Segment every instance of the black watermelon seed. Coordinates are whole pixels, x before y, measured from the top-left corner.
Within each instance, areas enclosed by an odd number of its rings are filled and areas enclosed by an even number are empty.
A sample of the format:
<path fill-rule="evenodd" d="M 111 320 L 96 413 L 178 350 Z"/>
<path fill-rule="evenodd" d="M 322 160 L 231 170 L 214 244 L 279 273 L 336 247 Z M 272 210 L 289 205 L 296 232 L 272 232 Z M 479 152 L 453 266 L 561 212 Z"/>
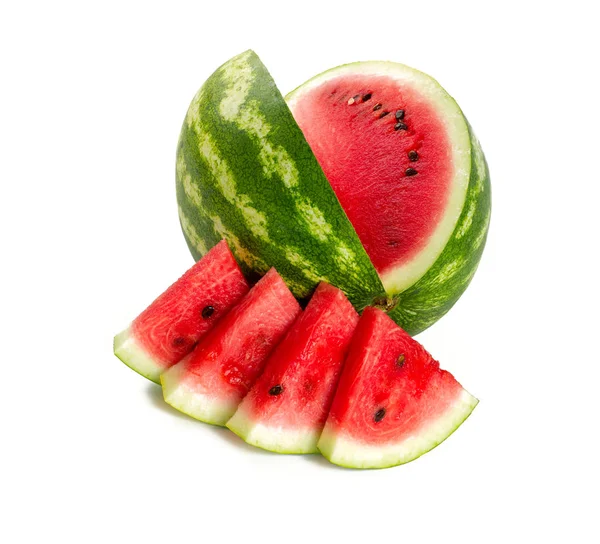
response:
<path fill-rule="evenodd" d="M 362 97 L 362 101 L 365 102 L 369 100 L 372 96 L 372 94 L 371 93 L 367 93 Z"/>
<path fill-rule="evenodd" d="M 408 157 L 411 162 L 414 162 L 418 160 L 419 158 L 417 151 L 413 150 L 412 150 L 408 152 Z"/>
<path fill-rule="evenodd" d="M 405 130 L 408 128 L 406 124 L 402 122 L 395 123 L 394 130 Z"/>
<path fill-rule="evenodd" d="M 404 118 L 405 114 L 405 110 L 401 109 L 399 110 L 397 110 L 395 114 L 395 118 L 400 121 L 401 120 Z"/>
<path fill-rule="evenodd" d="M 382 108 L 382 104 L 380 103 L 377 104 L 373 107 L 373 111 L 376 111 Z"/>
<path fill-rule="evenodd" d="M 173 345 L 176 346 L 181 346 L 185 344 L 186 343 L 186 339 L 183 337 L 176 337 L 173 341 Z"/>
<path fill-rule="evenodd" d="M 202 318 L 207 319 L 214 313 L 215 309 L 213 306 L 207 305 L 209 306 L 204 307 L 201 312 Z"/>
<path fill-rule="evenodd" d="M 398 358 L 396 362 L 396 364 L 399 368 L 400 367 L 404 366 L 405 362 L 405 355 L 403 354 L 401 354 Z"/>
<path fill-rule="evenodd" d="M 279 384 L 272 387 L 271 388 L 268 393 L 272 396 L 276 396 L 282 393 L 283 392 L 283 388 L 282 385 Z"/>
<path fill-rule="evenodd" d="M 376 422 L 380 422 L 384 417 L 386 412 L 384 408 L 380 408 L 375 414 L 374 417 L 374 421 Z"/>
<path fill-rule="evenodd" d="M 417 175 L 418 172 L 414 169 L 412 168 L 408 168 L 407 170 L 406 168 L 405 175 L 408 176 L 413 176 Z"/>
<path fill-rule="evenodd" d="M 386 116 L 390 113 L 389 111 L 385 111 L 383 112 L 379 115 L 379 117 L 380 119 Z"/>

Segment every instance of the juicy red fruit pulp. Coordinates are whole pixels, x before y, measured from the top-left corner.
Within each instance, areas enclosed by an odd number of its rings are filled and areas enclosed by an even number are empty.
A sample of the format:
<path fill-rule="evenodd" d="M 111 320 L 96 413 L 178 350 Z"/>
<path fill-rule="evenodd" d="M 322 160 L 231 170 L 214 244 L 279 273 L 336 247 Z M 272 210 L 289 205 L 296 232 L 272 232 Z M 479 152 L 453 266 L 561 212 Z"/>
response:
<path fill-rule="evenodd" d="M 187 369 L 186 383 L 201 392 L 236 399 L 238 403 L 246 394 L 260 373 L 269 354 L 278 343 L 301 311 L 300 306 L 275 269 L 271 269 L 233 309 L 225 316 L 184 361 Z"/>
<path fill-rule="evenodd" d="M 395 324 L 388 316 L 378 309 L 368 307 L 364 311 L 355 332 L 327 422 L 335 429 L 357 440 L 374 445 L 398 442 L 418 433 L 450 408 L 464 390 L 449 372 L 440 369 L 439 364 L 423 347 Z"/>
<path fill-rule="evenodd" d="M 361 74 L 334 78 L 302 94 L 293 105 L 294 116 L 319 162 L 374 265 L 380 274 L 411 260 L 426 244 L 442 217 L 448 197 L 453 173 L 451 149 L 443 123 L 431 104 L 416 90 L 390 77 Z"/>
<path fill-rule="evenodd" d="M 303 314 L 299 317 L 270 357 L 263 372 L 241 406 L 253 420 L 278 428 L 321 430 L 325 422 L 348 347 L 359 319 L 358 315 L 343 293 L 335 287 L 323 282 L 317 288 Z"/>
<path fill-rule="evenodd" d="M 249 285 L 224 239 L 211 249 L 201 260 L 196 263 L 176 282 L 172 285 L 132 322 L 132 331 L 137 340 L 156 360 L 167 367 L 176 363 L 191 351 L 197 343 L 249 290 Z"/>

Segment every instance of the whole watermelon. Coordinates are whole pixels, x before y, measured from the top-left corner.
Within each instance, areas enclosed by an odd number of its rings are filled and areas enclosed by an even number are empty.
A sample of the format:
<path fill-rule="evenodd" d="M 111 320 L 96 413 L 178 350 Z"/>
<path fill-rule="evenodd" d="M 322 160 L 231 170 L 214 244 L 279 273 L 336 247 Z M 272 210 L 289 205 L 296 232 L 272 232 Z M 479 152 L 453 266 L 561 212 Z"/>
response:
<path fill-rule="evenodd" d="M 431 77 L 396 63 L 357 63 L 339 67 L 311 79 L 284 99 L 256 53 L 248 51 L 228 61 L 209 77 L 192 101 L 183 124 L 177 150 L 176 181 L 180 224 L 193 257 L 197 260 L 221 239 L 226 238 L 246 274 L 261 276 L 273 265 L 297 297 L 307 297 L 321 280 L 341 288 L 359 311 L 369 304 L 385 309 L 400 326 L 413 335 L 430 326 L 447 312 L 466 289 L 478 265 L 487 236 L 491 205 L 489 172 L 480 146 L 457 103 Z"/>

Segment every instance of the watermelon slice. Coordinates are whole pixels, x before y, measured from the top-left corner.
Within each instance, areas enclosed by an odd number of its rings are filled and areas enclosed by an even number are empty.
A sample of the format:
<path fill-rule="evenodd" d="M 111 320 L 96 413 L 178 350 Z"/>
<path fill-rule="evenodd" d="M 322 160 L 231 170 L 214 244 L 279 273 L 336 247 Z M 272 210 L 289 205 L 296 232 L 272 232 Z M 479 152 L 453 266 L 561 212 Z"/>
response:
<path fill-rule="evenodd" d="M 284 339 L 275 350 L 269 359 L 262 374 L 240 405 L 234 416 L 227 422 L 227 426 L 248 443 L 265 449 L 282 453 L 317 453 L 317 443 L 325 422 L 346 353 L 359 318 L 351 304 L 340 290 L 326 283 L 320 283 L 304 312 L 296 321 Z"/>
<path fill-rule="evenodd" d="M 249 286 L 225 240 L 222 240 L 161 295 L 132 322 L 130 326 L 114 338 L 114 354 L 136 372 L 157 383 L 161 373 L 191 352 L 196 344 L 216 323 L 225 314 L 248 292 Z"/>
<path fill-rule="evenodd" d="M 422 346 L 401 329 L 383 312 L 374 308 L 366 308 L 357 327 L 329 415 L 318 445 L 323 455 L 333 463 L 354 468 L 382 468 L 409 462 L 430 450 L 447 438 L 471 413 L 478 401 L 465 390 L 460 385 L 449 372 L 440 369 L 438 364 Z"/>
<path fill-rule="evenodd" d="M 273 267 L 251 290 L 215 327 L 205 339 L 188 356 L 161 375 L 164 399 L 169 404 L 180 411 L 202 421 L 217 425 L 224 425 L 231 416 L 258 376 L 272 350 L 279 342 L 301 311 L 300 306 L 277 272 Z"/>

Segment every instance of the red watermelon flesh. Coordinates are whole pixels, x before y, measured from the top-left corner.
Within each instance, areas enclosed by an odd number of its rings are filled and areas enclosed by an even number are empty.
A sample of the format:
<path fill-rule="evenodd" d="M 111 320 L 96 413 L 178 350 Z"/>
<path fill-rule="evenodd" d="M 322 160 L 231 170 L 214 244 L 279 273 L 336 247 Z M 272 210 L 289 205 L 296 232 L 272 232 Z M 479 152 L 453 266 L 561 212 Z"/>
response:
<path fill-rule="evenodd" d="M 269 450 L 287 453 L 310 453 L 318 451 L 316 445 L 325 422 L 348 347 L 359 318 L 352 305 L 340 290 L 326 283 L 321 283 L 310 300 L 309 304 L 268 360 L 264 370 L 227 425 L 233 431 L 249 443 Z"/>
<path fill-rule="evenodd" d="M 249 290 L 249 286 L 225 240 L 222 240 L 161 295 L 131 323 L 130 327 L 115 337 L 115 354 L 129 366 L 146 377 L 158 383 L 160 374 L 192 351 L 197 343 Z"/>
<path fill-rule="evenodd" d="M 455 379 L 449 372 L 440 369 L 439 365 L 423 347 L 400 328 L 381 310 L 369 307 L 365 310 L 357 327 L 324 430 L 318 445 L 322 453 L 333 463 L 356 468 L 380 468 L 408 462 L 428 451 L 448 437 L 470 414 L 477 402 Z"/>
<path fill-rule="evenodd" d="M 402 81 L 389 75 L 362 73 L 358 70 L 336 77 L 321 76 L 323 81 L 309 82 L 287 97 L 290 108 L 378 272 L 384 277 L 390 270 L 407 263 L 424 249 L 445 212 L 454 173 L 451 145 L 444 122 L 430 100 L 408 80 Z"/>
<path fill-rule="evenodd" d="M 250 291 L 215 327 L 189 355 L 161 376 L 165 401 L 177 409 L 199 420 L 222 426 L 231 416 L 258 376 L 273 348 L 277 345 L 301 311 L 300 306 L 275 269 L 271 269 Z"/>

